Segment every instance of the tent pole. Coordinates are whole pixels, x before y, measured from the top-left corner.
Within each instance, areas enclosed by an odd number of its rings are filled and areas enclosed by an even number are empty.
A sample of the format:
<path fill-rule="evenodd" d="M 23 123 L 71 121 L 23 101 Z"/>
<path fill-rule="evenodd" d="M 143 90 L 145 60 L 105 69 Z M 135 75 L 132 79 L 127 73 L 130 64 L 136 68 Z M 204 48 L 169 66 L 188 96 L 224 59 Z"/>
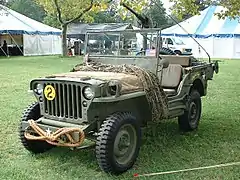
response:
<path fill-rule="evenodd" d="M 22 54 L 23 56 L 23 51 L 21 50 L 19 46 L 14 39 L 10 33 L 8 33 L 11 38 L 17 46 L 20 51 Z"/>
<path fill-rule="evenodd" d="M 232 59 L 235 58 L 236 58 L 235 55 L 235 50 L 236 52 L 235 47 L 235 36 L 233 34 L 233 53 L 232 51 L 233 55 L 232 53 Z"/>
<path fill-rule="evenodd" d="M 8 54 L 4 51 L 2 47 L 0 47 L 1 51 L 2 50 L 6 57 L 9 57 Z"/>
<path fill-rule="evenodd" d="M 214 43 L 215 38 L 212 34 L 212 56 L 214 57 L 215 56 L 215 52 Z"/>

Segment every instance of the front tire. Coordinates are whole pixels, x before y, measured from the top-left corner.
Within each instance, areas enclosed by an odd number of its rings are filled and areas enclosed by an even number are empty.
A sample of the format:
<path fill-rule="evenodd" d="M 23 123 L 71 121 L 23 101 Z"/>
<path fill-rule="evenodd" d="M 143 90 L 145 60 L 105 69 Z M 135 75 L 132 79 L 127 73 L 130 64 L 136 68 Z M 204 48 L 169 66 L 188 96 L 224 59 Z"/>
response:
<path fill-rule="evenodd" d="M 198 128 L 199 122 L 200 121 L 202 108 L 201 97 L 198 91 L 196 90 L 194 90 L 190 92 L 189 98 L 187 102 L 187 108 L 188 108 L 184 113 L 183 115 L 178 118 L 178 122 L 180 130 L 187 132 L 188 131 L 192 131 Z"/>
<path fill-rule="evenodd" d="M 178 50 L 174 51 L 176 53 L 174 54 L 181 55 L 182 55 L 182 52 Z"/>
<path fill-rule="evenodd" d="M 131 168 L 134 164 L 138 156 L 140 148 L 141 134 L 141 130 L 139 124 L 134 116 L 130 113 L 115 113 L 107 118 L 102 124 L 97 138 L 96 149 L 96 155 L 98 163 L 100 168 L 107 173 L 119 174 L 124 172 Z"/>
<path fill-rule="evenodd" d="M 32 153 L 36 154 L 45 152 L 49 150 L 54 147 L 54 146 L 44 141 L 30 140 L 26 139 L 24 135 L 25 131 L 22 127 L 22 123 L 21 123 L 19 129 L 19 134 L 21 142 L 25 149 L 26 149 Z M 37 120 L 41 117 L 40 112 L 40 106 L 38 102 L 32 104 L 24 111 L 21 122 L 22 121 L 27 121 L 32 119 L 33 120 Z"/>
<path fill-rule="evenodd" d="M 168 48 L 162 47 L 161 49 L 160 47 L 159 54 L 164 55 L 176 55 L 176 53 L 170 49 Z"/>

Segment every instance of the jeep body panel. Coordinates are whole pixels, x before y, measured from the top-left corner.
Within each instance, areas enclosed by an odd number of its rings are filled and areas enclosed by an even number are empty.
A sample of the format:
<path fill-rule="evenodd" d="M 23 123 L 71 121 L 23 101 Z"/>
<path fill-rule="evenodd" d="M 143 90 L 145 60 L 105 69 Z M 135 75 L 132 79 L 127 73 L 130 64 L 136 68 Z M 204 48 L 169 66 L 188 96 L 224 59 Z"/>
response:
<path fill-rule="evenodd" d="M 137 93 L 132 93 L 124 95 L 117 97 L 111 96 L 113 97 L 95 98 L 94 98 L 87 112 L 89 121 L 90 123 L 94 121 L 93 120 L 97 119 L 101 122 L 106 119 L 106 117 L 114 113 L 119 112 L 132 112 L 132 113 L 138 120 L 142 127 L 142 125 L 146 125 L 146 122 L 151 120 L 152 116 L 150 108 L 146 97 L 145 92 L 135 92 Z"/>

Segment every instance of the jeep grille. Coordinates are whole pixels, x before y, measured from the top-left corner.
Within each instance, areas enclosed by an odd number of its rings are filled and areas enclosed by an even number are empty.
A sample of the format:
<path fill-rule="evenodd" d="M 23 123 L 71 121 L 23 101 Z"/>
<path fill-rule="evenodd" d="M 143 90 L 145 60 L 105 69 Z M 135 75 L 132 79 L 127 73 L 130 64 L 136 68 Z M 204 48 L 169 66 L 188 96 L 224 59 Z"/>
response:
<path fill-rule="evenodd" d="M 45 97 L 43 98 L 44 102 L 44 113 L 49 116 L 62 118 L 69 119 L 77 119 L 82 118 L 81 98 L 81 87 L 77 85 L 65 83 L 57 83 L 53 82 L 55 83 L 44 83 L 44 88 L 48 85 L 52 85 L 54 88 L 56 92 L 56 97 L 51 101 L 47 100 Z"/>

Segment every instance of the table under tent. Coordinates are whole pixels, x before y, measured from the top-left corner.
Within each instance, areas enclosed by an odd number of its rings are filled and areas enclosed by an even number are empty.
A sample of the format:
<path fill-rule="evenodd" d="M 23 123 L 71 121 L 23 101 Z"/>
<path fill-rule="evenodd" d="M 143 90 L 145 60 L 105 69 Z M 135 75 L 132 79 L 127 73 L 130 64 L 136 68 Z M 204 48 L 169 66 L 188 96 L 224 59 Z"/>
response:
<path fill-rule="evenodd" d="M 38 55 L 52 55 L 61 54 L 61 30 L 51 27 L 27 17 L 8 8 L 4 6 L 0 5 L 0 56 L 16 56 L 21 55 L 25 56 Z"/>

